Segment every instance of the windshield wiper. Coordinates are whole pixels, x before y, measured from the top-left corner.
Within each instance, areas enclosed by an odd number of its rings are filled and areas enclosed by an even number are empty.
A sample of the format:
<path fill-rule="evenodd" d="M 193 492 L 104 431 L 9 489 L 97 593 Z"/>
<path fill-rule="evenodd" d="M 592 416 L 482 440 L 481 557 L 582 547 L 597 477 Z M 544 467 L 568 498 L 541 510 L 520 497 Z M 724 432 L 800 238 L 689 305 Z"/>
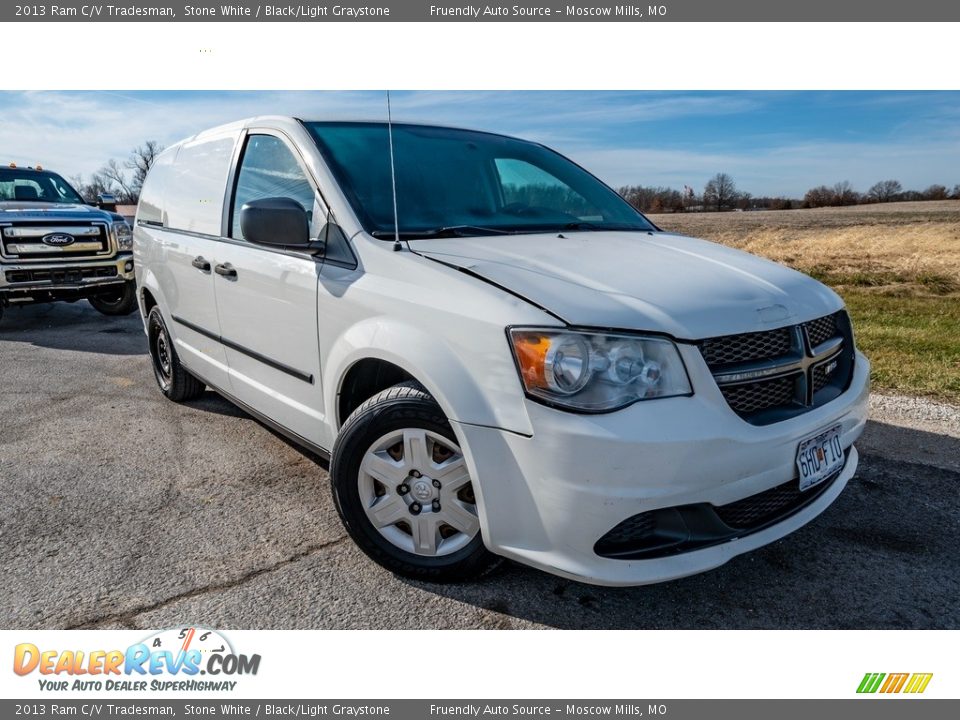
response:
<path fill-rule="evenodd" d="M 575 221 L 567 223 L 562 226 L 562 230 L 585 230 L 608 231 L 648 231 L 652 229 L 634 225 L 610 223 L 598 223 L 587 221 Z"/>
<path fill-rule="evenodd" d="M 510 231 L 487 227 L 467 225 L 456 225 L 418 231 L 400 231 L 398 236 L 402 239 L 417 239 L 463 237 L 468 237 L 478 235 L 502 235 L 511 234 Z M 370 233 L 374 237 L 381 239 L 392 239 L 398 234 L 393 231 L 384 230 Z"/>

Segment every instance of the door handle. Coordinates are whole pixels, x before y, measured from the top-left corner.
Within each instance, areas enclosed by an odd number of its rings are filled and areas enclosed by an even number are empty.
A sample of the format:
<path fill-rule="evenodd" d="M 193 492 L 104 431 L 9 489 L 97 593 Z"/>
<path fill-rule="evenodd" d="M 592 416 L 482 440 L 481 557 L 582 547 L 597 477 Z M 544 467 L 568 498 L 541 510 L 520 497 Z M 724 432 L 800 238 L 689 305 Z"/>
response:
<path fill-rule="evenodd" d="M 198 256 L 191 261 L 192 266 L 204 272 L 210 272 L 211 268 L 211 263 L 203 258 L 202 256 Z"/>
<path fill-rule="evenodd" d="M 237 278 L 237 270 L 229 263 L 222 264 L 219 264 L 215 266 L 214 270 L 217 274 L 230 279 L 234 279 Z"/>

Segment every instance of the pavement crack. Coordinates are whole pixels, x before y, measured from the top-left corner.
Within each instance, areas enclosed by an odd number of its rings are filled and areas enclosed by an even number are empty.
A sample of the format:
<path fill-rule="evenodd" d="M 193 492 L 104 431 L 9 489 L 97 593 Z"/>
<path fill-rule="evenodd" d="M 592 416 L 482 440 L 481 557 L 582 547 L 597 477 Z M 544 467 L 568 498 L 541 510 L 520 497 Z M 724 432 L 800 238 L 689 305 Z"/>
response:
<path fill-rule="evenodd" d="M 152 603 L 121 612 L 85 620 L 65 626 L 66 630 L 94 629 L 107 624 L 115 624 L 128 629 L 136 628 L 134 619 L 143 614 L 162 609 L 181 601 L 207 594 L 236 588 L 264 575 L 270 574 L 334 546 L 348 539 L 348 535 L 343 535 L 333 540 L 309 546 L 298 552 L 269 566 L 254 569 L 234 579 L 189 590 Z"/>

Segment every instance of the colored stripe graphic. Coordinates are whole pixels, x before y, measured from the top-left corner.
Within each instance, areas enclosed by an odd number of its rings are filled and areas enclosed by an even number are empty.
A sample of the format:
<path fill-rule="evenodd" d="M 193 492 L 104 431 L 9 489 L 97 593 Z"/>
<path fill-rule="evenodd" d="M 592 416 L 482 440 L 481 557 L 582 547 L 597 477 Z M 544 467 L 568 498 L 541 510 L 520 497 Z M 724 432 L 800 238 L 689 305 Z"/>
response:
<path fill-rule="evenodd" d="M 933 673 L 892 673 L 888 675 L 883 673 L 871 673 L 867 672 L 855 692 L 862 694 L 870 694 L 874 693 L 891 694 L 903 693 L 916 694 L 923 693 L 933 677 Z"/>
<path fill-rule="evenodd" d="M 872 693 L 876 692 L 885 676 L 885 673 L 866 673 L 856 692 L 859 693 Z"/>
<path fill-rule="evenodd" d="M 904 692 L 907 693 L 923 693 L 932 678 L 933 674 L 931 673 L 914 673 Z"/>
<path fill-rule="evenodd" d="M 909 673 L 890 673 L 880 689 L 880 693 L 896 693 L 900 692 L 909 677 Z"/>

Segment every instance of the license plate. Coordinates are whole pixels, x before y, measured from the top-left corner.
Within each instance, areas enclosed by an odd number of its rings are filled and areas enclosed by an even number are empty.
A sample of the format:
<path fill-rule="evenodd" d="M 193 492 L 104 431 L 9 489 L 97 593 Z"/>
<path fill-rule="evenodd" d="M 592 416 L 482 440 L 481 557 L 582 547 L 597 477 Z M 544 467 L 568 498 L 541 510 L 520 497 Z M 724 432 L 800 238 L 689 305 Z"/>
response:
<path fill-rule="evenodd" d="M 802 492 L 820 483 L 835 473 L 843 467 L 845 457 L 841 443 L 841 426 L 837 425 L 812 437 L 802 441 L 799 445 L 796 458 L 796 463 L 799 473 L 799 488 Z"/>

